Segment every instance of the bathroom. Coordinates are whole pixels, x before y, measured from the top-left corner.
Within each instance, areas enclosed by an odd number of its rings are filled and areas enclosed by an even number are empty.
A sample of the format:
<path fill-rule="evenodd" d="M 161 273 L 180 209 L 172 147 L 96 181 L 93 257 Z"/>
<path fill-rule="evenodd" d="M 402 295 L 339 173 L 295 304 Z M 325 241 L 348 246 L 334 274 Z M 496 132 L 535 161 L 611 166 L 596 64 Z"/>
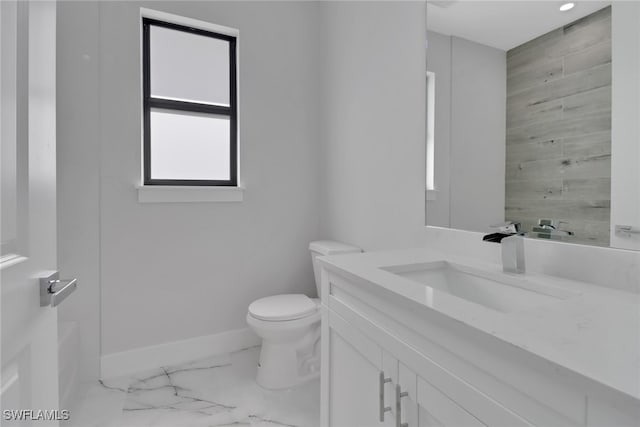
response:
<path fill-rule="evenodd" d="M 566 12 L 559 1 L 1 1 L 2 55 L 2 373 L 2 425 L 120 426 L 261 425 L 315 426 L 440 425 L 634 426 L 640 424 L 640 160 L 640 3 L 623 1 L 578 1 Z M 158 70 L 144 59 L 163 23 L 216 34 L 215 42 L 226 46 L 225 101 L 191 116 L 216 115 L 230 121 L 225 182 L 155 182 L 148 172 L 154 113 L 179 96 L 154 97 L 142 82 L 173 67 L 171 58 Z M 525 90 L 508 91 L 518 78 L 509 79 L 509 51 L 537 40 L 555 55 L 543 37 L 556 31 L 581 35 L 590 15 L 601 35 L 578 55 L 596 52 L 583 80 L 596 97 L 571 112 L 574 123 L 559 143 L 519 133 L 524 119 L 509 102 Z M 309 322 L 304 354 L 307 377 L 281 363 L 275 375 L 270 363 L 282 362 L 289 348 L 274 347 L 276 358 L 266 354 L 269 340 L 249 306 L 265 297 L 299 295 L 278 307 L 276 317 L 301 302 Z M 562 92 L 554 65 L 533 68 L 529 75 L 549 92 Z M 565 165 L 566 138 L 604 136 Z M 10 412 L 21 409 L 58 411 L 46 420 Z M 480 294 L 446 286 L 449 280 L 480 288 Z M 482 286 L 502 290 L 502 298 L 488 300 Z M 170 54 L 189 59 L 189 42 Z M 503 243 L 483 241 L 483 236 L 503 233 Z M 502 272 L 508 260 L 526 272 Z M 543 164 L 548 183 L 529 167 Z M 591 198 L 566 198 L 568 188 Z M 551 99 L 545 119 L 558 112 Z M 526 156 L 543 151 L 547 157 L 539 161 Z M 196 126 L 182 130 L 197 138 Z M 521 205 L 534 198 L 535 208 Z M 533 197 L 521 196 L 533 186 Z"/>

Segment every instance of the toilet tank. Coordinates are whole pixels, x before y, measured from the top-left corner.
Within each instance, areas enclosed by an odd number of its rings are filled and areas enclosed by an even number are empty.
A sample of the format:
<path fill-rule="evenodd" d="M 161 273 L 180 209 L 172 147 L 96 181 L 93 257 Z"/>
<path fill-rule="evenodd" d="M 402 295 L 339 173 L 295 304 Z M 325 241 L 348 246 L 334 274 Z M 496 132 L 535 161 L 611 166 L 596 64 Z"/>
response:
<path fill-rule="evenodd" d="M 320 276 L 320 272 L 321 268 L 317 260 L 317 256 L 333 255 L 353 253 L 357 253 L 362 252 L 362 249 L 354 246 L 335 241 L 322 240 L 324 241 L 314 241 L 310 243 L 309 248 L 311 253 L 314 273 L 318 297 L 320 297 L 320 289 L 321 285 Z"/>

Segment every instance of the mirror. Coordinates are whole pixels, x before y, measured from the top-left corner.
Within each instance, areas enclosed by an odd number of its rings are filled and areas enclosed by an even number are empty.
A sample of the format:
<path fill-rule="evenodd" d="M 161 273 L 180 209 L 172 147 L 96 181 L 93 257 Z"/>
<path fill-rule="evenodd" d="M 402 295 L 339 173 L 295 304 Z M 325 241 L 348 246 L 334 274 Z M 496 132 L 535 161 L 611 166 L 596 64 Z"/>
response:
<path fill-rule="evenodd" d="M 640 5 L 622 1 L 598 1 L 576 2 L 570 10 L 560 11 L 561 2 L 521 1 L 429 1 L 427 12 L 427 61 L 426 224 L 488 233 L 499 231 L 491 226 L 516 221 L 527 236 L 585 244 L 640 250 L 640 155 Z"/>

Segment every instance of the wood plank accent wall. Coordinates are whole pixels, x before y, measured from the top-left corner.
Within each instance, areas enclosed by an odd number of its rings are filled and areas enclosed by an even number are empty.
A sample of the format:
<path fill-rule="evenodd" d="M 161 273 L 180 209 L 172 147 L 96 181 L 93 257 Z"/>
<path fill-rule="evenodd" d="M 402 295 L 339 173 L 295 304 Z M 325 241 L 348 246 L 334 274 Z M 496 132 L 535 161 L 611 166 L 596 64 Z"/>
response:
<path fill-rule="evenodd" d="M 568 241 L 608 246 L 610 229 L 611 113 L 611 8 L 607 7 L 586 17 L 534 39 L 507 52 L 506 212 L 506 220 L 521 221 L 525 230 L 530 230 L 541 217 L 566 221 L 562 228 L 575 232 L 575 236 Z"/>

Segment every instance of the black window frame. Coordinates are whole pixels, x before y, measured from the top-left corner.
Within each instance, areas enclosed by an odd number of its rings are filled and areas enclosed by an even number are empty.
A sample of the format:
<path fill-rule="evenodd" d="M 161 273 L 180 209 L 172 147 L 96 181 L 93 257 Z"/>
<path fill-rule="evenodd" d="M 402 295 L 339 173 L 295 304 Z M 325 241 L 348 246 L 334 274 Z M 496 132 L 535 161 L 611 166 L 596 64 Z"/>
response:
<path fill-rule="evenodd" d="M 238 186 L 238 177 L 237 104 L 236 37 L 229 35 L 145 17 L 142 19 L 143 33 L 143 173 L 144 185 L 193 186 Z M 155 98 L 151 97 L 150 42 L 150 26 L 156 26 L 227 41 L 229 45 L 229 91 L 229 107 L 202 103 Z M 192 113 L 210 114 L 229 117 L 230 123 L 230 180 L 160 179 L 151 179 L 151 125 L 150 120 L 152 108 L 161 109 L 167 111 L 180 111 Z"/>

